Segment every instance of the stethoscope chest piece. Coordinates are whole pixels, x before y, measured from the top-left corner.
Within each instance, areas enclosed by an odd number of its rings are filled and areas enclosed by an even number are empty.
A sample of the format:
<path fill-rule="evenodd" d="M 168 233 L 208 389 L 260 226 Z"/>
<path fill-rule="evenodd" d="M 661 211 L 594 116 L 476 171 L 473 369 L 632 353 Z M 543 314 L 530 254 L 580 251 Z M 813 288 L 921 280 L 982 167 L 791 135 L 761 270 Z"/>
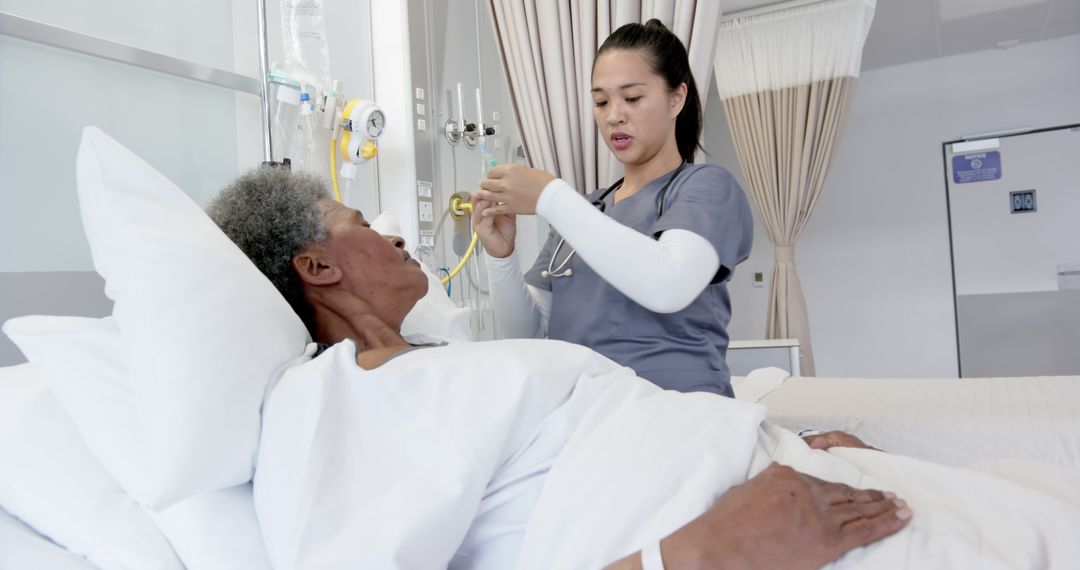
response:
<path fill-rule="evenodd" d="M 541 271 L 541 278 L 558 277 L 569 277 L 573 275 L 572 268 L 565 268 L 565 270 L 561 270 L 568 261 L 569 257 L 559 266 L 559 270 L 553 273 L 552 271 L 546 270 Z"/>

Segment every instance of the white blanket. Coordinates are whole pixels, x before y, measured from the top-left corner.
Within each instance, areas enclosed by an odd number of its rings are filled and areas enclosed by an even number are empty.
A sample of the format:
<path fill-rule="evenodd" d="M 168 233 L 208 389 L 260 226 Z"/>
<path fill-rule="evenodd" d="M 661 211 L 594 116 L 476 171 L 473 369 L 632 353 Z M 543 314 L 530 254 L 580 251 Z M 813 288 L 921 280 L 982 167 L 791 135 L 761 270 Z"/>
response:
<path fill-rule="evenodd" d="M 688 395 L 661 391 L 619 366 L 581 347 L 548 341 L 501 341 L 418 349 L 369 372 L 356 367 L 353 344 L 339 344 L 320 357 L 287 373 L 268 399 L 255 486 L 257 508 L 274 565 L 279 568 L 597 568 L 671 532 L 709 507 L 715 497 L 777 460 L 821 478 L 894 491 L 909 501 L 916 515 L 911 525 L 898 535 L 847 555 L 838 565 L 881 568 L 1036 567 L 1080 561 L 1080 545 L 1071 535 L 1080 525 L 1080 496 L 1076 477 L 1037 467 L 997 466 L 997 474 L 941 466 L 867 450 L 812 451 L 795 436 L 765 422 L 763 407 L 705 394 Z"/>
<path fill-rule="evenodd" d="M 855 435 L 877 447 L 893 452 L 956 466 L 964 466 L 989 459 L 1009 458 L 1034 460 L 1080 470 L 1080 377 L 1049 377 L 934 379 L 790 377 L 779 383 L 764 370 L 756 370 L 742 382 L 732 381 L 737 399 L 759 402 L 768 408 L 770 420 L 787 429 L 815 428 L 824 431 L 838 429 Z"/>
<path fill-rule="evenodd" d="M 611 390 L 586 419 L 550 474 L 527 534 L 518 568 L 597 568 L 664 536 L 704 511 L 715 497 L 776 461 L 817 477 L 858 487 L 893 491 L 908 501 L 916 515 L 911 524 L 897 535 L 851 553 L 836 563 L 836 568 L 1065 568 L 1080 562 L 1080 543 L 1074 538 L 1080 521 L 1080 475 L 1038 463 L 1014 460 L 984 464 L 967 469 L 939 465 L 912 458 L 863 449 L 837 448 L 829 452 L 812 450 L 793 433 L 761 420 L 759 406 L 704 395 L 692 396 L 663 392 L 645 399 Z M 721 424 L 718 418 L 727 418 L 726 434 L 710 429 Z M 653 401 L 666 396 L 672 401 L 662 408 Z M 757 443 L 751 455 L 746 453 L 747 440 Z"/>

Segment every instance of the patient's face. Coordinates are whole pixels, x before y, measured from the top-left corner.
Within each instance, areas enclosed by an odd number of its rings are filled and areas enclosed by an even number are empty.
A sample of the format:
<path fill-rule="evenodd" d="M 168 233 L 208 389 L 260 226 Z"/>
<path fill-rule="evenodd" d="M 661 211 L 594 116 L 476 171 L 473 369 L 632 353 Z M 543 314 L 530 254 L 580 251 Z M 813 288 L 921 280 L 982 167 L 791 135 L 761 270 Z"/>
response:
<path fill-rule="evenodd" d="M 321 203 L 328 235 L 321 245 L 343 272 L 342 286 L 346 287 L 367 303 L 388 324 L 397 326 L 415 303 L 426 294 L 428 286 L 427 277 L 416 260 L 412 259 L 404 247 L 404 240 L 387 239 L 372 229 L 359 211 L 330 200 L 325 200 Z"/>

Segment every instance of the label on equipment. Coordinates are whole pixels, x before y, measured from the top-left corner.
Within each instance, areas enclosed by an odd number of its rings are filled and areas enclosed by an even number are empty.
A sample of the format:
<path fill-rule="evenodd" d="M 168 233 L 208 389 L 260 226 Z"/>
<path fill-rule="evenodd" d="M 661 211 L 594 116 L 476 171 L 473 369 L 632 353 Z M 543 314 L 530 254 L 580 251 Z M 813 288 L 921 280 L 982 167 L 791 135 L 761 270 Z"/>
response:
<path fill-rule="evenodd" d="M 432 198 L 432 183 L 429 181 L 417 180 L 417 192 L 419 197 L 424 198 Z"/>
<path fill-rule="evenodd" d="M 435 232 L 432 230 L 419 230 L 420 244 L 422 246 L 434 246 L 435 236 Z"/>

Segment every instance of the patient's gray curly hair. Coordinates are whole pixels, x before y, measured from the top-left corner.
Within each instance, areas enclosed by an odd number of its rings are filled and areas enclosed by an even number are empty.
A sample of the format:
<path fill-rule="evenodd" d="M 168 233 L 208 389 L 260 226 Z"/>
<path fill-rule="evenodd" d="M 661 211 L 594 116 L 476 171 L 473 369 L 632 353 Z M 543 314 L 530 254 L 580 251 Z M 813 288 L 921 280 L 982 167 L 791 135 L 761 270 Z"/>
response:
<path fill-rule="evenodd" d="M 316 176 L 279 167 L 263 166 L 246 172 L 224 189 L 207 207 L 207 214 L 268 278 L 302 319 L 310 332 L 314 335 L 312 308 L 305 298 L 302 283 L 292 266 L 292 258 L 314 243 L 325 239 L 327 232 L 319 201 L 330 197 L 323 181 Z"/>

